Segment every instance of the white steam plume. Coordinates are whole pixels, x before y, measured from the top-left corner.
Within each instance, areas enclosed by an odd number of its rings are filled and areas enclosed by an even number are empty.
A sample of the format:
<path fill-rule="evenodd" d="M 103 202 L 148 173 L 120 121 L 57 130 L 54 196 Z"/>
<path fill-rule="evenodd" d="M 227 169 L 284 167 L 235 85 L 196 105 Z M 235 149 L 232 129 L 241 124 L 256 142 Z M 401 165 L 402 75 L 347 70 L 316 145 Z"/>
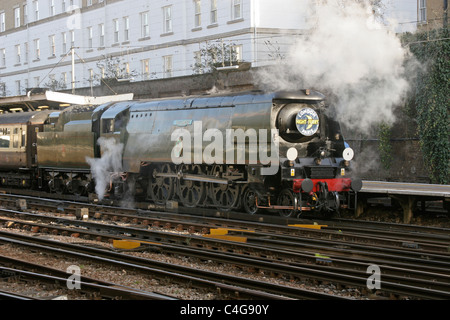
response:
<path fill-rule="evenodd" d="M 114 138 L 106 138 L 102 137 L 98 139 L 97 144 L 100 145 L 102 152 L 101 158 L 92 158 L 86 157 L 86 161 L 91 167 L 91 171 L 96 184 L 95 187 L 96 192 L 100 201 L 104 198 L 106 190 L 109 186 L 112 177 L 111 174 L 122 172 L 122 161 L 123 143 L 117 143 Z"/>
<path fill-rule="evenodd" d="M 372 7 L 364 1 L 353 0 L 345 1 L 329 1 L 316 2 L 313 10 L 312 27 L 309 34 L 301 38 L 293 44 L 285 59 L 275 66 L 260 72 L 257 77 L 262 87 L 271 90 L 297 90 L 303 88 L 312 88 L 333 95 L 332 103 L 336 106 L 338 119 L 351 129 L 363 130 L 376 122 L 381 121 L 392 124 L 394 120 L 393 108 L 402 101 L 409 87 L 404 64 L 408 51 L 403 48 L 398 37 L 377 21 L 373 14 Z"/>

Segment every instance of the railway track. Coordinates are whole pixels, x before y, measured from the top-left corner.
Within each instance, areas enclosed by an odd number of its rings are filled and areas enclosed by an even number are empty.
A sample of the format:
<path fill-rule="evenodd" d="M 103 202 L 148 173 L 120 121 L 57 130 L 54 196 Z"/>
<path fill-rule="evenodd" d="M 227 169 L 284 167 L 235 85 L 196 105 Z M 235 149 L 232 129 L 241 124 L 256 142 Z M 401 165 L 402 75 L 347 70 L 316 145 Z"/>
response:
<path fill-rule="evenodd" d="M 448 274 L 449 268 L 448 254 L 437 249 L 428 251 L 422 247 L 405 248 L 400 246 L 401 250 L 389 249 L 389 253 L 383 252 L 386 248 L 379 246 L 376 251 L 371 244 L 371 252 L 362 246 L 349 243 L 336 244 L 335 239 L 311 239 L 311 231 L 326 238 L 331 235 L 321 230 L 308 230 L 309 236 L 304 234 L 305 230 L 288 237 L 289 230 L 297 230 L 298 228 L 275 226 L 271 232 L 267 223 L 263 233 L 248 229 L 249 223 L 238 231 L 241 236 L 245 234 L 246 242 L 225 241 L 192 234 L 195 230 L 215 229 L 218 222 L 198 221 L 199 217 L 192 217 L 191 225 L 184 223 L 191 232 L 180 234 L 155 229 L 159 226 L 177 229 L 181 221 L 174 222 L 174 217 L 166 213 L 157 213 L 164 216 L 165 222 L 146 224 L 136 224 L 143 212 L 139 212 L 135 215 L 131 215 L 129 210 L 125 216 L 120 216 L 118 208 L 108 208 L 114 211 L 113 216 L 117 217 L 115 223 L 128 221 L 136 226 L 133 228 L 100 224 L 96 222 L 41 216 L 34 213 L 16 212 L 8 212 L 13 215 L 21 215 L 28 218 L 27 228 L 55 234 L 75 235 L 79 237 L 89 237 L 106 241 L 118 238 L 138 242 L 145 248 L 171 254 L 194 257 L 216 261 L 264 271 L 274 275 L 303 279 L 316 279 L 323 282 L 336 282 L 343 286 L 365 287 L 366 283 L 368 262 L 379 265 L 383 271 L 383 292 L 391 295 L 406 296 L 429 299 L 448 299 L 450 290 Z M 30 224 L 30 218 L 41 219 L 46 224 Z M 77 209 L 64 204 L 64 213 L 70 215 L 68 211 Z M 437 247 L 445 245 L 445 237 L 440 236 Z M 23 228 L 25 224 L 11 221 L 11 216 L 3 221 L 18 224 Z M 56 224 L 65 225 L 61 230 L 56 231 Z M 150 219 L 148 211 L 142 219 Z M 59 212 L 63 207 L 59 202 Z M 426 243 L 431 246 L 429 238 Z M 146 230 L 152 224 L 151 230 Z M 49 219 L 55 219 L 52 223 Z M 99 212 L 97 207 L 94 211 Z"/>
<path fill-rule="evenodd" d="M 154 261 L 112 251 L 98 248 L 94 248 L 55 241 L 18 234 L 11 234 L 0 231 L 0 242 L 23 246 L 41 251 L 50 252 L 54 254 L 75 256 L 81 259 L 93 260 L 109 264 L 119 265 L 124 268 L 129 268 L 140 271 L 144 273 L 150 273 L 156 277 L 173 279 L 178 282 L 201 288 L 208 288 L 215 291 L 228 298 L 262 299 L 343 299 L 343 298 L 316 292 L 290 287 L 229 275 L 215 273 L 182 266 L 172 265 L 164 262 Z"/>
<path fill-rule="evenodd" d="M 225 213 L 228 217 L 224 217 L 221 212 L 212 210 L 196 211 L 197 215 L 201 211 L 201 216 L 193 215 L 189 208 L 185 208 L 191 214 L 187 215 L 175 213 L 93 205 L 80 203 L 50 200 L 34 200 L 28 204 L 30 209 L 41 210 L 64 214 L 62 216 L 75 216 L 78 208 L 88 208 L 90 217 L 117 222 L 130 223 L 142 225 L 162 226 L 179 230 L 185 230 L 190 232 L 209 233 L 212 228 L 227 228 L 263 232 L 280 235 L 288 235 L 332 240 L 377 245 L 387 245 L 393 247 L 421 249 L 432 251 L 448 252 L 450 239 L 448 229 L 372 222 L 368 221 L 354 221 L 346 219 L 335 219 L 323 221 L 317 219 L 313 220 L 297 219 L 286 219 L 275 217 L 257 217 L 235 213 Z M 0 203 L 11 208 L 16 208 L 16 197 L 8 198 L 0 196 Z M 294 225 L 304 225 L 313 224 L 324 225 L 327 227 L 319 231 L 295 227 Z"/>
<path fill-rule="evenodd" d="M 5 257 L 1 257 L 0 275 L 3 281 L 12 281 L 38 282 L 38 284 L 44 283 L 52 287 L 59 287 L 65 291 L 70 291 L 67 286 L 68 279 L 67 274 L 58 270 L 38 265 L 32 265 L 27 262 L 14 259 L 9 259 Z M 80 295 L 84 295 L 90 299 L 127 300 L 175 300 L 174 298 L 151 292 L 147 292 L 121 286 L 117 284 L 99 280 L 91 279 L 87 279 L 84 277 L 76 283 L 80 286 L 80 291 L 74 291 Z M 19 295 L 15 294 L 17 299 L 24 298 L 31 300 L 44 300 L 29 296 Z M 17 266 L 25 266 L 33 271 L 18 269 Z M 9 264 L 15 266 L 14 268 L 8 267 L 4 267 L 3 264 Z M 34 271 L 37 269 L 41 270 L 38 272 Z"/>

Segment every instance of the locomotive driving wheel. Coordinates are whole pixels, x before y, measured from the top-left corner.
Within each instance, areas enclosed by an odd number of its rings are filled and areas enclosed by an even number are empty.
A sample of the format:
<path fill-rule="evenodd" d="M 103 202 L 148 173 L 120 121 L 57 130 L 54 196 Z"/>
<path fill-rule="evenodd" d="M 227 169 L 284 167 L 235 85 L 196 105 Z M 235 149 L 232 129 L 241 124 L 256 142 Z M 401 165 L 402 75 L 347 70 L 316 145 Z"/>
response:
<path fill-rule="evenodd" d="M 185 181 L 182 177 L 179 181 L 177 188 L 177 193 L 183 205 L 187 207 L 195 207 L 202 203 L 206 196 L 206 184 L 200 181 L 186 180 Z M 180 173 L 186 173 L 196 175 L 204 175 L 200 165 L 187 165 L 183 164 L 180 168 Z"/>
<path fill-rule="evenodd" d="M 214 205 L 219 209 L 227 211 L 233 209 L 237 204 L 239 199 L 240 189 L 239 184 L 227 183 L 229 184 L 210 183 L 210 196 Z M 212 169 L 210 174 L 215 177 L 222 177 L 224 167 L 219 165 L 214 165 Z"/>
<path fill-rule="evenodd" d="M 257 213 L 260 210 L 257 206 L 257 194 L 255 190 L 249 187 L 246 187 L 244 194 L 244 196 L 242 200 L 244 209 L 247 213 L 252 215 Z"/>
<path fill-rule="evenodd" d="M 294 208 L 292 209 L 281 209 L 279 210 L 279 214 L 284 217 L 289 217 L 293 216 L 296 212 L 297 202 L 298 201 L 294 193 L 291 189 L 286 188 L 281 191 L 278 197 L 278 205 L 283 206 L 288 206 Z"/>
<path fill-rule="evenodd" d="M 164 174 L 173 174 L 173 171 L 168 163 L 163 165 L 156 166 L 153 170 L 151 175 L 147 192 L 148 196 L 157 204 L 165 204 L 167 200 L 171 199 L 174 193 L 174 179 L 168 176 L 164 176 Z"/>

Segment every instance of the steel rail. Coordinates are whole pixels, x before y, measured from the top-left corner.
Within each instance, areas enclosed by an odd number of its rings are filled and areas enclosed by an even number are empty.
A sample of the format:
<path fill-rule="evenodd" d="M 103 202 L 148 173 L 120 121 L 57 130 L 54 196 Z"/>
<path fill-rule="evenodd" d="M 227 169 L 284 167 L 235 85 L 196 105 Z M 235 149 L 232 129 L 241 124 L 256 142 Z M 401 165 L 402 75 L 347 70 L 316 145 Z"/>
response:
<path fill-rule="evenodd" d="M 390 261 L 406 262 L 411 264 L 422 265 L 424 269 L 429 268 L 430 271 L 434 271 L 432 267 L 439 268 L 450 268 L 450 254 L 438 254 L 431 252 L 402 249 L 378 247 L 371 245 L 363 245 L 355 243 L 341 242 L 320 239 L 284 237 L 285 238 L 270 239 L 271 235 L 263 235 L 260 237 L 247 237 L 247 243 L 257 245 L 262 249 L 275 250 L 273 249 L 296 252 L 307 250 L 311 252 L 319 252 L 325 254 L 358 255 L 374 259 L 383 259 Z M 8 213 L 13 215 L 18 214 L 31 219 L 41 219 L 44 221 L 56 221 L 61 224 L 74 226 L 97 232 L 99 237 L 108 233 L 111 238 L 114 235 L 118 237 L 125 237 L 158 242 L 178 243 L 182 245 L 213 246 L 216 240 L 194 235 L 185 235 L 152 230 L 146 230 L 141 228 L 125 227 L 106 225 L 88 221 L 72 220 L 59 217 L 53 217 L 1 209 L 0 211 Z M 57 229 L 57 226 L 47 226 L 40 224 L 33 224 L 41 228 L 49 228 Z M 72 233 L 82 233 L 84 230 L 71 230 Z M 239 246 L 239 244 L 232 244 L 228 243 L 228 246 Z M 14 222 L 23 224 L 23 222 L 14 221 Z M 223 246 L 227 243 L 220 243 Z M 240 246 L 246 246 L 241 243 Z"/>
<path fill-rule="evenodd" d="M 216 253 L 210 253 L 209 258 L 212 258 L 210 254 L 215 254 L 215 259 L 223 262 L 234 263 L 251 267 L 260 268 L 283 274 L 288 274 L 292 276 L 303 277 L 313 277 L 328 281 L 336 281 L 349 285 L 364 286 L 367 276 L 364 271 L 358 270 L 353 271 L 345 270 L 339 270 L 337 273 L 335 269 L 329 268 L 327 270 L 323 266 L 320 271 L 317 266 L 311 271 L 312 266 L 298 264 L 294 266 L 293 263 L 282 264 L 271 261 L 264 261 L 260 258 L 258 262 L 256 258 L 249 259 L 248 257 L 238 257 L 235 255 L 228 254 L 220 258 Z M 407 281 L 416 285 L 426 286 L 430 284 L 428 280 L 412 278 L 414 279 L 408 279 Z M 393 275 L 384 275 L 383 278 L 388 280 L 397 281 L 405 280 Z M 450 285 L 434 281 L 435 287 L 443 288 L 448 291 Z M 429 276 L 436 278 L 443 277 L 443 275 L 433 274 Z M 399 292 L 405 294 L 404 287 L 399 291 L 397 287 L 397 293 Z M 191 251 L 188 256 L 200 255 L 198 254 Z M 397 274 L 401 270 L 405 271 L 408 269 L 397 269 Z M 383 270 L 393 268 L 388 266 L 386 269 L 383 264 Z M 200 253 L 201 257 L 205 258 L 205 253 Z M 339 261 L 333 257 L 333 261 Z M 77 230 L 73 230 L 72 232 L 77 232 Z M 262 248 L 255 248 L 260 250 Z M 383 282 L 388 283 L 388 281 Z"/>
<path fill-rule="evenodd" d="M 284 217 L 265 215 L 250 215 L 232 211 L 222 212 L 215 209 L 203 208 L 190 208 L 178 207 L 178 213 L 172 213 L 161 206 L 154 205 L 155 209 L 163 209 L 163 211 L 142 209 L 145 204 L 138 205 L 137 208 L 126 208 L 104 204 L 100 205 L 98 204 L 74 202 L 73 200 L 67 200 L 43 198 L 37 198 L 41 201 L 57 204 L 61 210 L 76 210 L 72 206 L 81 207 L 88 207 L 94 211 L 99 208 L 103 211 L 107 210 L 127 212 L 148 217 L 157 217 L 167 219 L 172 219 L 195 220 L 197 216 L 208 220 L 211 225 L 222 225 L 232 223 L 240 224 L 240 228 L 247 228 L 267 230 L 267 224 L 271 224 L 270 228 L 278 228 L 278 232 L 284 232 L 293 233 L 293 228 L 286 226 L 289 224 L 311 224 L 316 223 L 327 225 L 328 230 L 339 231 L 337 230 L 354 232 L 357 235 L 363 233 L 373 233 L 381 235 L 390 239 L 395 231 L 396 238 L 400 235 L 409 240 L 417 240 L 418 235 L 423 238 L 426 233 L 431 243 L 434 241 L 450 241 L 450 230 L 445 228 L 422 226 L 394 223 L 355 220 L 336 218 L 324 220 L 319 217 L 311 219 L 283 218 Z M 34 201 L 38 201 L 36 197 L 23 195 L 0 194 L 0 199 L 3 197 L 24 198 Z M 297 231 L 300 232 L 312 232 L 307 230 Z"/>
<path fill-rule="evenodd" d="M 101 215 L 104 220 L 109 216 L 113 220 L 119 220 L 131 222 L 135 224 L 158 224 L 163 225 L 170 224 L 191 232 L 208 232 L 210 228 L 222 226 L 223 227 L 245 229 L 255 231 L 279 234 L 294 235 L 313 238 L 327 238 L 334 241 L 359 242 L 365 245 L 371 243 L 374 245 L 385 245 L 407 249 L 417 249 L 421 251 L 449 252 L 450 238 L 449 234 L 440 236 L 419 234 L 415 233 L 413 234 L 402 232 L 393 233 L 393 230 L 369 230 L 358 228 L 351 228 L 343 226 L 327 226 L 320 230 L 313 230 L 304 228 L 300 228 L 253 222 L 244 222 L 239 220 L 223 219 L 208 217 L 197 218 L 189 216 L 176 214 L 152 212 L 137 212 L 132 209 L 114 208 L 110 208 L 111 212 L 107 210 L 95 210 L 96 215 Z M 77 208 L 71 207 L 66 208 L 58 201 L 58 210 L 68 213 L 74 212 Z M 120 211 L 135 213 L 133 215 L 120 213 Z M 374 238 L 372 234 L 378 235 Z"/>
<path fill-rule="evenodd" d="M 102 284 L 87 282 L 80 280 L 79 283 L 82 291 L 94 291 L 100 293 L 101 296 L 113 299 L 120 297 L 123 299 L 144 300 L 175 300 L 173 299 L 162 295 L 130 288 L 126 288 L 122 286 L 117 286 L 111 283 L 106 285 Z M 0 266 L 0 274 L 5 272 L 13 276 L 17 276 L 21 278 L 33 279 L 44 282 L 48 282 L 54 284 L 58 284 L 66 287 L 68 278 L 60 277 L 58 276 L 41 273 Z"/>
<path fill-rule="evenodd" d="M 177 300 L 176 298 L 163 294 L 155 292 L 150 292 L 133 288 L 110 282 L 80 275 L 80 284 L 90 285 L 93 284 L 103 286 L 99 288 L 104 291 L 105 291 L 102 287 L 117 289 L 117 292 L 123 297 L 131 299 L 140 299 L 163 300 Z M 4 256 L 0 256 L 0 271 L 2 267 L 14 269 L 19 269 L 25 271 L 34 272 L 37 274 L 44 274 L 60 278 L 66 279 L 70 274 L 61 270 L 40 265 L 31 262 Z M 118 291 L 122 289 L 122 292 Z M 91 288 L 98 289 L 93 287 Z"/>
<path fill-rule="evenodd" d="M 0 300 L 16 300 L 25 301 L 42 300 L 37 298 L 26 296 L 27 295 L 22 295 L 15 293 L 7 291 L 0 290 Z"/>
<path fill-rule="evenodd" d="M 237 292 L 240 297 L 247 297 L 261 299 L 329 299 L 348 300 L 346 298 L 319 292 L 265 282 L 224 274 L 219 274 L 204 270 L 199 270 L 195 268 L 181 266 L 132 256 L 97 248 L 92 248 L 49 240 L 4 232 L 0 232 L 0 241 L 12 243 L 44 251 L 50 251 L 55 253 L 72 255 L 78 257 L 105 263 L 119 265 L 123 267 L 132 268 L 144 272 L 148 272 L 163 278 L 175 278 L 182 283 L 195 284 L 204 287 L 212 288 L 216 291 L 227 292 L 233 297 Z"/>

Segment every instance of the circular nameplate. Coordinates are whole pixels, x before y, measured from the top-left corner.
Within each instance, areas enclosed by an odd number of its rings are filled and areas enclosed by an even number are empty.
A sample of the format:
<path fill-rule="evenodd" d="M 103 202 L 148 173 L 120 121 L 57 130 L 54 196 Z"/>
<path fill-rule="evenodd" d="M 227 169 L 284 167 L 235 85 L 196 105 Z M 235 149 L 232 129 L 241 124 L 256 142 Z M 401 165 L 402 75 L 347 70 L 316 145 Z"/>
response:
<path fill-rule="evenodd" d="M 319 126 L 319 117 L 317 113 L 313 109 L 309 108 L 305 108 L 301 110 L 297 113 L 296 120 L 296 126 L 298 130 L 302 135 L 307 136 L 311 136 L 315 134 L 318 130 Z"/>

